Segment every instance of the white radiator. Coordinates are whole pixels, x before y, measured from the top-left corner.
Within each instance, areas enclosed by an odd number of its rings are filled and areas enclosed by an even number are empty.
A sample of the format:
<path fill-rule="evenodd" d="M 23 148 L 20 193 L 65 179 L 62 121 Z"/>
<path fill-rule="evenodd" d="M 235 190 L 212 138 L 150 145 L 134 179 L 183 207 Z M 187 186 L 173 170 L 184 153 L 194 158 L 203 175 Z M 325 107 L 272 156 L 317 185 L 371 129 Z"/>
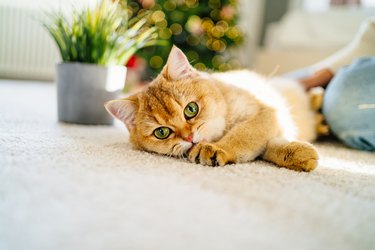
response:
<path fill-rule="evenodd" d="M 30 8 L 25 8 L 17 6 L 11 6 L 4 4 L 0 4 L 0 78 L 30 79 L 41 80 L 53 80 L 55 72 L 55 63 L 60 60 L 58 50 L 52 39 L 42 25 L 41 21 L 44 15 L 43 12 Z"/>

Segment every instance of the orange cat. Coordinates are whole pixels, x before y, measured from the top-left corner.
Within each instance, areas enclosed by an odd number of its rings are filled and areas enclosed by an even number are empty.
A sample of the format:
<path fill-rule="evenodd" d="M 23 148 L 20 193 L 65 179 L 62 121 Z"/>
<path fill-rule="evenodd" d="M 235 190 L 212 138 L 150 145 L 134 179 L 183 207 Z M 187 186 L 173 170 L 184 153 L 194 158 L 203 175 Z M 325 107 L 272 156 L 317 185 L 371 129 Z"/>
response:
<path fill-rule="evenodd" d="M 129 131 L 131 143 L 138 149 L 177 157 L 186 156 L 192 162 L 213 166 L 221 166 L 231 163 L 236 163 L 252 161 L 259 156 L 266 160 L 274 163 L 278 166 L 300 171 L 311 171 L 317 166 L 318 155 L 314 147 L 305 141 L 313 141 L 316 136 L 315 130 L 314 111 L 310 108 L 308 96 L 299 84 L 293 81 L 277 78 L 267 79 L 255 73 L 248 71 L 238 71 L 210 74 L 197 71 L 191 66 L 182 51 L 173 46 L 166 65 L 159 76 L 143 91 L 125 99 L 108 101 L 105 105 L 108 112 L 118 119 L 125 123 Z"/>

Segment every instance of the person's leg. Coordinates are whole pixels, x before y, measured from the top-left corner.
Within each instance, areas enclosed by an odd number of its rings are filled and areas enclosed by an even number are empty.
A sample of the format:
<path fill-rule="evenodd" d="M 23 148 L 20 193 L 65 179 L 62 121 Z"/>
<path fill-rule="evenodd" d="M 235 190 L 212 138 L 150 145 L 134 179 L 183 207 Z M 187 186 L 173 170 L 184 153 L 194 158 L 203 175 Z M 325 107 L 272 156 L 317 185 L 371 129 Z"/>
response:
<path fill-rule="evenodd" d="M 358 149 L 371 151 L 375 151 L 375 57 L 365 57 L 356 60 L 350 65 L 339 70 L 328 86 L 325 93 L 323 107 L 323 113 L 329 126 L 334 134 L 347 145 Z"/>

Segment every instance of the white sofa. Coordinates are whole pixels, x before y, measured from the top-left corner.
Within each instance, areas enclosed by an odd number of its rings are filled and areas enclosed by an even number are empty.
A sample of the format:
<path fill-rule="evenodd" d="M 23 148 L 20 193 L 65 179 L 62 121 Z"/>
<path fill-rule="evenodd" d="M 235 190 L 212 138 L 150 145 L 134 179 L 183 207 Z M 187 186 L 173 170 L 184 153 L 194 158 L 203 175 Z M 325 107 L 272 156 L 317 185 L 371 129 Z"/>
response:
<path fill-rule="evenodd" d="M 277 73 L 283 73 L 310 65 L 326 57 L 348 44 L 355 34 L 359 27 L 362 20 L 370 16 L 375 15 L 375 8 L 369 8 L 365 9 L 357 8 L 336 8 L 323 12 L 311 12 L 299 10 L 295 10 L 288 13 L 279 22 L 269 25 L 265 39 L 265 46 L 257 51 L 254 68 L 259 72 L 265 74 L 269 74 L 278 68 Z"/>

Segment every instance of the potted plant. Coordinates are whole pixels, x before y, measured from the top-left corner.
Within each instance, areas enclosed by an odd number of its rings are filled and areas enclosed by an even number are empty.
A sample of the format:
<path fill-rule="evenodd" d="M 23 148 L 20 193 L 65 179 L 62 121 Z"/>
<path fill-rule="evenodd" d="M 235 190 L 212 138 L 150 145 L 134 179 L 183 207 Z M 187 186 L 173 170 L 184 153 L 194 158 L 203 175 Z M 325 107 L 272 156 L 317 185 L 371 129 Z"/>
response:
<path fill-rule="evenodd" d="M 103 108 L 103 103 L 109 100 L 118 98 L 124 86 L 126 73 L 126 67 L 124 66 L 134 53 L 142 47 L 157 45 L 161 42 L 157 38 L 157 28 L 147 26 L 146 17 L 128 20 L 126 8 L 117 1 L 103 0 L 92 9 L 87 7 L 79 11 L 73 11 L 71 18 L 67 18 L 61 13 L 54 13 L 49 15 L 49 21 L 44 23 L 44 25 L 58 46 L 63 62 L 56 64 L 57 77 L 58 121 L 85 124 L 113 124 L 113 119 Z"/>

